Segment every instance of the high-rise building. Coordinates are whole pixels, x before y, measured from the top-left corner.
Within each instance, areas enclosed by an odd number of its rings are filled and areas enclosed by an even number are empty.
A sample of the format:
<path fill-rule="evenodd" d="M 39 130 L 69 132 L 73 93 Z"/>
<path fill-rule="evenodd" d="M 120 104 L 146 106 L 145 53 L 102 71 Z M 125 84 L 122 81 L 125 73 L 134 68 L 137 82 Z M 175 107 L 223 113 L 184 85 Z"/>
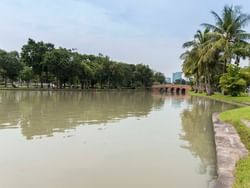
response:
<path fill-rule="evenodd" d="M 175 83 L 177 79 L 178 80 L 181 80 L 182 78 L 182 72 L 177 72 L 173 73 L 172 79 L 172 83 Z"/>
<path fill-rule="evenodd" d="M 171 78 L 170 77 L 166 77 L 166 83 L 171 83 Z"/>

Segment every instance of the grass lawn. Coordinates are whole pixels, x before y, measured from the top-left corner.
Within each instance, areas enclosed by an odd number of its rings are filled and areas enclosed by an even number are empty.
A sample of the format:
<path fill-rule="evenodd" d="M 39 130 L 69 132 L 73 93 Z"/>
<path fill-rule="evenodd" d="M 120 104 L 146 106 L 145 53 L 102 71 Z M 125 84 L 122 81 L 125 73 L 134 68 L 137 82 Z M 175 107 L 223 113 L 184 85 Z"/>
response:
<path fill-rule="evenodd" d="M 223 121 L 228 122 L 234 125 L 234 126 L 237 130 L 241 138 L 241 140 L 245 145 L 250 152 L 250 128 L 249 128 L 241 122 L 242 119 L 246 120 L 250 120 L 250 107 L 244 107 L 242 108 L 235 109 L 227 111 L 226 111 L 220 114 L 220 119 Z M 248 158 L 240 160 L 237 166 L 235 176 L 236 174 L 236 179 L 235 183 L 234 188 L 250 188 L 250 156 L 248 156 Z"/>
<path fill-rule="evenodd" d="M 236 104 L 245 105 L 249 105 L 250 107 L 250 96 L 240 96 L 234 97 L 227 95 L 226 96 L 221 94 L 215 94 L 211 96 L 208 96 L 204 93 L 198 93 L 190 92 L 190 95 L 195 96 L 200 96 L 209 98 L 222 101 Z"/>
<path fill-rule="evenodd" d="M 230 123 L 235 127 L 241 138 L 241 141 L 245 144 L 246 148 L 250 151 L 250 128 L 249 128 L 240 120 L 250 120 L 250 96 L 238 96 L 240 97 L 225 96 L 221 94 L 217 94 L 210 96 L 206 96 L 206 94 L 200 94 L 192 92 L 190 92 L 190 95 L 195 96 L 199 96 L 217 100 L 231 103 L 243 106 L 247 106 L 223 112 L 220 115 L 220 119 L 223 121 Z M 236 179 L 235 181 L 234 188 L 250 188 L 250 156 L 249 156 L 245 159 L 243 159 L 238 162 L 236 169 L 235 175 Z"/>
<path fill-rule="evenodd" d="M 239 108 L 235 109 L 226 111 L 221 113 L 220 115 L 220 119 L 223 121 L 228 122 L 234 125 L 241 137 L 242 142 L 244 143 L 248 150 L 250 150 L 250 127 L 249 129 L 246 125 L 245 126 L 241 120 L 250 120 L 250 106 L 248 107 Z"/>
<path fill-rule="evenodd" d="M 236 179 L 234 184 L 234 188 L 249 188 L 250 186 L 250 157 L 246 158 L 248 159 L 243 159 L 238 162 L 236 170 Z"/>

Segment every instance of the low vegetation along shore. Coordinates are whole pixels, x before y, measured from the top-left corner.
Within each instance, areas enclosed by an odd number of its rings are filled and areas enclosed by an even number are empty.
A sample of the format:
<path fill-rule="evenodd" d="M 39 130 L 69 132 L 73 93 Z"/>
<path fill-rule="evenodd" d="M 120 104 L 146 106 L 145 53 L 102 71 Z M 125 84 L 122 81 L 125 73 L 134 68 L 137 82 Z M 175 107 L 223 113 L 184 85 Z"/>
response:
<path fill-rule="evenodd" d="M 190 95 L 195 96 L 210 98 L 211 99 L 229 103 L 234 104 L 239 106 L 240 107 L 235 109 L 222 112 L 219 117 L 222 121 L 230 123 L 235 127 L 237 131 L 241 138 L 241 140 L 249 151 L 250 151 L 250 96 L 241 96 L 235 97 L 229 96 L 225 96 L 221 94 L 217 94 L 209 96 L 205 94 L 201 94 L 193 92 L 190 92 Z M 250 187 L 250 156 L 249 156 L 245 159 L 240 160 L 237 166 L 235 174 L 236 179 L 235 181 L 234 188 L 246 188 Z"/>

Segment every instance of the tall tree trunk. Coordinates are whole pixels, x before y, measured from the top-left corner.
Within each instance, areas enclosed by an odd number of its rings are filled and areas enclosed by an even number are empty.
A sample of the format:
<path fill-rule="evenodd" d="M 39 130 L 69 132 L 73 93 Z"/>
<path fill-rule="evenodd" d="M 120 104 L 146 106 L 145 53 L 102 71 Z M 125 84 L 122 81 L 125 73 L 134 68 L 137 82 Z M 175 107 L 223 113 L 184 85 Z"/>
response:
<path fill-rule="evenodd" d="M 195 85 L 195 93 L 198 93 L 198 80 L 196 80 Z"/>
<path fill-rule="evenodd" d="M 48 71 L 45 72 L 46 76 L 46 83 L 48 83 L 48 88 L 50 88 L 49 78 L 49 74 Z"/>
<path fill-rule="evenodd" d="M 202 85 L 202 81 L 200 77 L 199 80 L 198 92 L 201 93 L 203 92 Z"/>
<path fill-rule="evenodd" d="M 205 91 L 207 95 L 209 95 L 208 92 L 209 94 L 208 81 L 208 73 L 209 75 L 207 65 L 206 63 L 204 71 L 205 73 L 204 77 L 205 81 L 204 79 L 205 89 Z"/>
<path fill-rule="evenodd" d="M 205 85 L 206 93 L 208 96 L 212 95 L 212 91 L 210 77 L 208 69 L 206 70 L 205 81 Z"/>
<path fill-rule="evenodd" d="M 82 91 L 84 88 L 84 84 L 85 83 L 81 82 L 81 87 Z"/>
<path fill-rule="evenodd" d="M 110 77 L 108 77 L 108 88 L 110 88 Z"/>
<path fill-rule="evenodd" d="M 7 87 L 7 78 L 3 79 L 5 80 L 5 87 Z"/>
<path fill-rule="evenodd" d="M 59 82 L 59 88 L 62 89 L 63 85 L 63 84 L 60 80 Z"/>
<path fill-rule="evenodd" d="M 206 88 L 208 97 L 209 96 L 213 94 L 213 93 L 211 85 L 211 82 L 209 78 L 207 81 L 207 87 Z"/>
<path fill-rule="evenodd" d="M 197 72 L 196 74 L 196 79 L 194 76 L 195 84 L 195 93 L 198 93 L 198 89 L 199 85 L 198 80 L 199 82 L 199 76 Z"/>
<path fill-rule="evenodd" d="M 238 67 L 240 63 L 240 58 L 237 54 L 235 61 L 235 63 Z"/>
<path fill-rule="evenodd" d="M 227 72 L 226 71 L 227 59 L 225 59 L 223 63 L 223 74 Z"/>

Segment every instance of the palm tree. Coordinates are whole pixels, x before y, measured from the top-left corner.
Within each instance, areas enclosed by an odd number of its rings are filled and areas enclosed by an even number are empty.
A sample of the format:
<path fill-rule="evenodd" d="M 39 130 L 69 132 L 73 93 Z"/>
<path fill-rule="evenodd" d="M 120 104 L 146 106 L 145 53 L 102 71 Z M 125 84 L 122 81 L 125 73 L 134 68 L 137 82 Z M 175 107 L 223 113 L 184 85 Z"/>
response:
<path fill-rule="evenodd" d="M 186 76 L 193 76 L 195 83 L 195 91 L 198 92 L 196 91 L 202 92 L 202 86 L 204 81 L 205 85 L 205 88 L 208 95 L 212 95 L 211 78 L 211 70 L 212 66 L 210 66 L 214 63 L 213 58 L 207 56 L 207 48 L 210 41 L 209 30 L 210 29 L 205 29 L 204 33 L 199 30 L 197 32 L 194 36 L 194 39 L 183 44 L 183 48 L 187 48 L 188 50 L 181 55 L 181 59 L 183 60 L 183 71 Z"/>
<path fill-rule="evenodd" d="M 181 55 L 180 57 L 183 61 L 182 68 L 182 70 L 186 77 L 192 77 L 194 82 L 195 87 L 194 87 L 196 94 L 199 91 L 201 91 L 201 85 L 200 81 L 201 76 L 198 67 L 198 54 L 196 49 L 191 49 L 193 50 L 188 50 Z"/>
<path fill-rule="evenodd" d="M 210 42 L 207 48 L 207 56 L 211 56 L 219 50 L 222 54 L 223 68 L 223 73 L 225 73 L 227 64 L 231 63 L 232 59 L 235 59 L 235 63 L 239 65 L 240 57 L 246 57 L 249 52 L 249 46 L 248 49 L 245 47 L 249 45 L 247 41 L 250 37 L 250 33 L 247 33 L 243 28 L 247 25 L 250 20 L 250 16 L 241 12 L 241 8 L 237 6 L 236 7 L 230 6 L 225 6 L 222 12 L 222 15 L 220 16 L 214 11 L 211 12 L 215 19 L 215 25 L 206 23 L 201 25 L 211 30 L 210 36 Z"/>

